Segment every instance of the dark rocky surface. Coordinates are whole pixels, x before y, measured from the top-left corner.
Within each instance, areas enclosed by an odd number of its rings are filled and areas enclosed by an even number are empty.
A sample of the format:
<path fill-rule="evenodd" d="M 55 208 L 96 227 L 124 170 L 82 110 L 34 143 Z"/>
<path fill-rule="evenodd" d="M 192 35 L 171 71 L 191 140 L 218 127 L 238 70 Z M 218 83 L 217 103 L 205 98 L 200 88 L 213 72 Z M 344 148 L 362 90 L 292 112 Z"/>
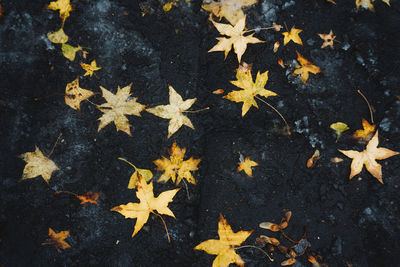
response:
<path fill-rule="evenodd" d="M 280 95 L 268 99 L 286 118 L 292 128 L 292 136 L 279 134 L 283 122 L 261 101 L 259 110 L 253 108 L 242 118 L 240 105 L 211 93 L 220 87 L 228 91 L 236 88 L 227 81 L 234 80 L 237 59 L 231 52 L 225 61 L 222 53 L 206 53 L 216 42 L 217 32 L 212 26 L 199 1 L 179 1 L 168 14 L 163 11 L 161 1 L 140 2 L 132 0 L 72 0 L 73 10 L 64 27 L 72 45 L 90 47 L 88 59 L 84 60 L 79 53 L 73 63 L 62 56 L 59 45 L 49 43 L 46 34 L 59 28 L 60 22 L 57 12 L 46 10 L 47 1 L 4 1 L 5 16 L 0 20 L 0 134 L 1 138 L 0 169 L 0 266 L 210 266 L 215 256 L 192 250 L 199 242 L 216 237 L 219 213 L 223 214 L 234 230 L 256 230 L 245 243 L 252 245 L 260 234 L 275 236 L 257 226 L 264 221 L 279 222 L 284 210 L 292 210 L 293 216 L 286 232 L 299 240 L 305 225 L 312 250 L 318 253 L 329 266 L 398 266 L 399 242 L 400 165 L 398 156 L 382 161 L 384 186 L 365 171 L 352 180 L 348 180 L 350 160 L 339 153 L 338 148 L 363 150 L 364 146 L 350 138 L 351 132 L 361 127 L 361 117 L 369 118 L 368 106 L 356 91 L 361 88 L 375 109 L 375 121 L 378 125 L 381 146 L 400 152 L 400 47 L 400 4 L 393 0 L 391 8 L 380 1 L 375 2 L 375 12 L 355 9 L 354 1 L 339 1 L 334 5 L 321 0 L 305 1 L 262 0 L 247 10 L 247 28 L 266 27 L 275 22 L 302 29 L 303 47 L 291 43 L 272 53 L 274 41 L 282 41 L 281 33 L 266 31 L 255 34 L 267 43 L 250 45 L 243 57 L 244 62 L 253 63 L 253 72 L 270 70 L 267 88 Z M 175 139 L 179 146 L 188 148 L 187 155 L 202 159 L 199 170 L 195 175 L 198 185 L 189 187 L 191 199 L 181 189 L 170 206 L 177 219 L 165 217 L 172 241 L 168 243 L 162 223 L 153 215 L 136 237 L 131 238 L 135 221 L 109 210 L 116 205 L 137 201 L 134 192 L 126 188 L 133 168 L 117 159 L 123 157 L 143 168 L 154 169 L 152 161 L 164 155 Z M 142 117 L 129 116 L 133 137 L 117 131 L 112 124 L 97 132 L 100 111 L 85 101 L 79 113 L 64 104 L 65 85 L 81 75 L 80 86 L 100 93 L 99 84 L 111 91 L 133 82 L 132 92 L 139 102 L 152 107 L 168 103 L 168 83 L 184 98 L 197 98 L 192 110 L 210 107 L 208 111 L 188 115 L 197 129 L 183 127 L 167 140 L 168 121 L 142 111 Z M 52 175 L 49 186 L 40 178 L 19 181 L 25 164 L 17 156 L 38 147 L 48 155 L 61 131 L 62 135 L 50 158 L 61 168 Z M 282 69 L 276 62 L 281 57 L 287 64 L 296 59 L 296 50 L 322 69 L 322 74 L 311 75 L 306 85 L 291 75 L 293 67 Z M 275 253 L 276 262 L 270 263 L 260 252 L 250 249 L 238 251 L 248 266 L 278 266 L 285 257 Z M 59 252 L 52 246 L 43 246 L 50 227 L 58 231 L 70 229 L 67 241 L 73 247 Z M 79 200 L 69 195 L 53 195 L 61 189 L 82 194 L 88 191 L 103 192 L 98 205 L 80 205 Z M 258 162 L 251 180 L 242 172 L 235 172 L 240 153 Z M 328 33 L 332 28 L 338 40 L 334 49 L 319 49 L 322 42 L 316 33 Z M 79 62 L 89 62 L 93 59 L 102 67 L 92 78 L 84 77 Z M 341 120 L 351 127 L 335 144 L 335 135 L 328 125 Z M 305 163 L 317 147 L 322 155 L 314 169 L 306 169 Z M 154 185 L 156 194 L 176 187 L 170 183 Z M 304 256 L 299 258 L 295 266 L 311 266 Z M 105 102 L 98 93 L 90 101 L 99 104 Z M 335 155 L 345 159 L 339 165 L 330 161 Z M 152 7 L 144 17 L 140 7 L 148 4 Z"/>

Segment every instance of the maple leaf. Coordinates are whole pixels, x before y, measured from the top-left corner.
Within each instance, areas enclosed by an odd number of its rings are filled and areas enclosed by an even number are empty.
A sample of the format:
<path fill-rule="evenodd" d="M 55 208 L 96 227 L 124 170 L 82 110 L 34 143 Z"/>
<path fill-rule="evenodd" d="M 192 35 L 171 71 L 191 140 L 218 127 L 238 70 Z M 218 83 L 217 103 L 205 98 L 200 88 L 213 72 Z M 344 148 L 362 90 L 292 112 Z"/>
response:
<path fill-rule="evenodd" d="M 213 262 L 213 267 L 228 267 L 230 263 L 234 263 L 240 266 L 244 266 L 244 263 L 241 257 L 236 253 L 235 248 L 245 241 L 251 234 L 254 230 L 248 231 L 241 231 L 234 233 L 231 227 L 224 218 L 221 213 L 218 225 L 218 230 L 219 240 L 213 239 L 208 240 L 201 243 L 194 248 L 196 250 L 202 250 L 209 254 L 217 255 Z"/>
<path fill-rule="evenodd" d="M 49 40 L 53 43 L 63 44 L 67 42 L 69 38 L 68 35 L 66 35 L 63 29 L 64 28 L 60 28 L 59 30 L 55 32 L 51 32 L 47 33 L 47 36 Z"/>
<path fill-rule="evenodd" d="M 323 40 L 324 40 L 323 45 L 322 43 L 321 48 L 326 48 L 324 47 L 330 46 L 333 50 L 333 41 L 335 40 L 336 36 L 333 35 L 333 31 L 331 29 L 330 32 L 327 34 L 318 34 L 319 37 Z"/>
<path fill-rule="evenodd" d="M 179 130 L 182 125 L 185 125 L 193 129 L 195 129 L 191 122 L 189 118 L 182 114 L 186 111 L 186 110 L 190 108 L 196 100 L 196 98 L 183 101 L 182 97 L 177 93 L 171 85 L 169 85 L 169 97 L 170 105 L 161 105 L 151 108 L 146 109 L 146 111 L 164 119 L 170 119 L 168 130 L 168 139 L 173 134 Z"/>
<path fill-rule="evenodd" d="M 372 12 L 374 9 L 374 5 L 373 5 L 371 0 L 357 0 L 355 1 L 357 9 L 361 8 L 360 7 L 371 10 Z"/>
<path fill-rule="evenodd" d="M 299 33 L 303 31 L 304 30 L 298 29 L 297 29 L 293 26 L 289 32 L 283 32 L 282 35 L 284 35 L 284 45 L 291 41 L 300 45 L 303 45 L 301 38 L 299 37 Z"/>
<path fill-rule="evenodd" d="M 234 51 L 237 55 L 238 62 L 241 63 L 241 58 L 247 48 L 247 44 L 252 43 L 260 43 L 265 42 L 253 37 L 254 33 L 246 36 L 243 34 L 247 33 L 244 31 L 245 25 L 246 16 L 242 17 L 234 27 L 228 24 L 218 23 L 211 20 L 214 25 L 221 35 L 229 36 L 231 38 L 221 37 L 217 37 L 218 43 L 207 52 L 224 51 L 226 58 L 233 45 Z"/>
<path fill-rule="evenodd" d="M 258 163 L 254 161 L 250 160 L 249 156 L 248 158 L 247 156 L 245 159 L 240 161 L 238 166 L 237 171 L 240 171 L 239 172 L 243 170 L 249 177 L 252 177 L 252 167 L 257 166 L 258 166 Z"/>
<path fill-rule="evenodd" d="M 300 80 L 305 84 L 307 81 L 309 77 L 309 72 L 316 74 L 321 72 L 321 69 L 317 66 L 314 65 L 308 60 L 303 57 L 302 56 L 298 51 L 296 51 L 297 55 L 297 59 L 301 66 L 298 65 L 294 71 L 295 76 L 296 75 L 300 75 Z"/>
<path fill-rule="evenodd" d="M 180 188 L 175 189 L 162 192 L 158 197 L 154 198 L 153 187 L 153 183 L 151 182 L 148 184 L 140 175 L 137 184 L 137 190 L 136 195 L 140 202 L 141 203 L 134 203 L 130 202 L 125 205 L 120 205 L 113 208 L 110 210 L 118 212 L 127 218 L 137 218 L 137 219 L 132 237 L 134 237 L 148 220 L 150 212 L 156 214 L 155 211 L 159 213 L 156 215 L 162 214 L 170 216 L 175 218 L 173 212 L 168 208 L 168 204 L 173 201 L 173 198 Z"/>
<path fill-rule="evenodd" d="M 136 101 L 137 98 L 131 97 L 130 91 L 132 83 L 122 88 L 118 87 L 116 95 L 112 93 L 106 89 L 104 87 L 100 86 L 103 96 L 107 102 L 102 104 L 98 106 L 98 109 L 104 113 L 98 120 L 101 120 L 97 131 L 101 131 L 100 130 L 111 122 L 115 124 L 117 131 L 121 130 L 131 136 L 130 125 L 128 120 L 125 115 L 130 115 L 141 116 L 140 113 L 146 106 L 141 104 Z"/>
<path fill-rule="evenodd" d="M 230 24 L 234 25 L 238 23 L 238 21 L 244 17 L 246 17 L 242 10 L 243 7 L 249 6 L 255 4 L 259 0 L 221 0 L 219 1 L 212 1 L 207 4 L 203 4 L 202 7 L 205 11 L 211 12 L 220 19 L 224 17 L 228 20 Z"/>
<path fill-rule="evenodd" d="M 65 103 L 72 108 L 76 110 L 80 110 L 80 103 L 84 100 L 89 98 L 95 94 L 92 91 L 81 88 L 80 89 L 79 82 L 79 77 L 78 77 L 73 81 L 71 82 L 66 85 L 65 94 Z"/>
<path fill-rule="evenodd" d="M 88 192 L 87 192 L 83 195 L 77 195 L 76 197 L 80 200 L 81 200 L 80 204 L 92 203 L 98 205 L 97 201 L 101 194 L 99 193 L 95 193 L 90 191 Z"/>
<path fill-rule="evenodd" d="M 50 3 L 47 7 L 47 9 L 52 10 L 59 10 L 59 15 L 63 22 L 70 16 L 70 12 L 72 11 L 72 7 L 70 3 L 70 0 L 58 0 L 56 1 L 50 2 Z"/>
<path fill-rule="evenodd" d="M 377 147 L 379 143 L 378 130 L 372 139 L 368 143 L 365 150 L 361 152 L 352 150 L 338 150 L 342 153 L 348 157 L 353 159 L 351 165 L 351 172 L 349 178 L 351 179 L 362 171 L 364 165 L 369 173 L 373 175 L 379 182 L 383 184 L 382 173 L 382 166 L 375 160 L 382 160 L 394 156 L 400 153 L 386 148 Z"/>
<path fill-rule="evenodd" d="M 250 71 L 244 72 L 237 68 L 236 81 L 231 81 L 232 84 L 244 90 L 236 90 L 229 93 L 223 97 L 235 102 L 243 102 L 242 111 L 242 117 L 247 113 L 251 106 L 258 108 L 257 103 L 254 98 L 258 95 L 266 97 L 278 95 L 274 92 L 264 88 L 268 80 L 268 71 L 261 74 L 258 71 L 255 83 L 254 82 Z"/>
<path fill-rule="evenodd" d="M 158 182 L 167 182 L 170 178 L 177 186 L 181 181 L 182 179 L 186 179 L 189 183 L 196 184 L 196 182 L 191 172 L 199 169 L 197 167 L 201 160 L 199 159 L 195 159 L 192 157 L 187 160 L 184 160 L 184 156 L 186 152 L 186 148 L 180 149 L 177 145 L 175 141 L 170 149 L 169 148 L 170 159 L 165 158 L 163 155 L 161 160 L 160 158 L 152 162 L 157 166 L 157 170 L 163 170 L 164 172 L 159 178 Z"/>
<path fill-rule="evenodd" d="M 81 67 L 87 72 L 83 75 L 85 76 L 90 75 L 91 78 L 94 72 L 95 71 L 99 70 L 102 68 L 97 66 L 96 60 L 93 60 L 90 64 L 80 63 Z"/>
<path fill-rule="evenodd" d="M 24 167 L 22 179 L 34 178 L 40 175 L 48 184 L 51 177 L 53 171 L 59 170 L 59 169 L 54 162 L 45 156 L 43 154 L 38 147 L 35 146 L 35 152 L 27 152 L 18 156 L 26 162 L 25 169 Z"/>
<path fill-rule="evenodd" d="M 46 242 L 42 244 L 54 244 L 58 252 L 61 249 L 71 248 L 71 246 L 65 241 L 64 240 L 68 237 L 69 233 L 69 231 L 60 231 L 59 233 L 55 233 L 52 228 L 49 228 L 49 237 L 50 238 L 46 239 Z"/>
<path fill-rule="evenodd" d="M 72 45 L 67 44 L 63 43 L 65 44 L 62 44 L 62 52 L 64 56 L 65 57 L 71 61 L 74 61 L 75 57 L 77 52 L 82 50 L 82 47 L 78 45 L 78 47 L 70 46 Z"/>
<path fill-rule="evenodd" d="M 375 130 L 375 124 L 371 125 L 368 121 L 363 118 L 362 119 L 362 123 L 363 129 L 356 130 L 353 134 L 353 138 L 358 139 L 369 140 L 368 138 Z"/>

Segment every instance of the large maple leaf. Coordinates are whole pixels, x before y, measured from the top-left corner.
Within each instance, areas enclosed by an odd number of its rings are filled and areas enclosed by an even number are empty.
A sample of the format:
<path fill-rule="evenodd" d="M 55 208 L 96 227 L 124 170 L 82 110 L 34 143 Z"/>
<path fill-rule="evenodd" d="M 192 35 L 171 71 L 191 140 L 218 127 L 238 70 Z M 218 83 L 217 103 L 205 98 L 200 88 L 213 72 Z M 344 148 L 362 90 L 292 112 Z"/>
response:
<path fill-rule="evenodd" d="M 243 242 L 250 236 L 253 231 L 240 231 L 236 233 L 233 232 L 231 227 L 224 218 L 221 213 L 218 225 L 218 230 L 219 240 L 213 239 L 208 240 L 201 243 L 194 248 L 196 250 L 202 250 L 209 254 L 217 255 L 213 262 L 213 267 L 228 267 L 230 263 L 234 263 L 240 266 L 244 266 L 244 263 L 240 256 L 236 253 L 235 248 Z"/>
<path fill-rule="evenodd" d="M 141 104 L 136 101 L 137 98 L 131 97 L 130 91 L 132 83 L 126 86 L 121 89 L 118 85 L 118 90 L 116 94 L 112 93 L 106 89 L 104 87 L 100 86 L 103 96 L 107 102 L 100 105 L 98 107 L 104 114 L 99 118 L 100 122 L 98 129 L 98 131 L 113 121 L 115 125 L 118 132 L 120 130 L 131 136 L 130 125 L 128 120 L 125 115 L 130 115 L 141 116 L 140 112 L 145 109 L 146 106 Z"/>
<path fill-rule="evenodd" d="M 375 160 L 382 160 L 394 156 L 400 153 L 386 148 L 377 147 L 379 143 L 378 130 L 372 139 L 368 143 L 365 150 L 361 152 L 352 150 L 338 150 L 342 153 L 348 157 L 353 159 L 351 165 L 351 172 L 349 178 L 351 179 L 362 171 L 364 164 L 366 167 L 367 171 L 371 173 L 379 182 L 383 184 L 382 173 L 382 166 Z"/>
<path fill-rule="evenodd" d="M 260 43 L 265 42 L 253 37 L 254 33 L 245 36 L 245 24 L 246 18 L 245 16 L 236 23 L 234 27 L 232 25 L 214 22 L 215 21 L 211 20 L 214 25 L 221 35 L 229 36 L 231 38 L 221 37 L 217 37 L 218 43 L 207 52 L 224 51 L 226 58 L 233 45 L 234 50 L 237 55 L 238 62 L 241 63 L 241 58 L 247 48 L 247 44 L 252 43 Z"/>
<path fill-rule="evenodd" d="M 256 81 L 254 83 L 250 70 L 243 71 L 238 68 L 236 75 L 236 81 L 231 81 L 232 84 L 242 89 L 230 92 L 224 98 L 228 99 L 235 102 L 243 102 L 242 111 L 242 117 L 247 113 L 251 106 L 258 108 L 258 105 L 254 98 L 259 95 L 267 98 L 270 96 L 274 96 L 278 95 L 273 91 L 267 90 L 264 88 L 268 80 L 268 71 L 260 74 L 260 72 L 257 73 Z"/>
<path fill-rule="evenodd" d="M 118 212 L 127 218 L 137 218 L 137 219 L 132 237 L 134 237 L 139 231 L 147 221 L 150 213 L 153 213 L 160 216 L 159 214 L 167 215 L 175 218 L 173 212 L 168 208 L 168 204 L 173 201 L 173 198 L 180 188 L 175 189 L 166 191 L 161 193 L 158 197 L 154 198 L 153 187 L 153 182 L 148 183 L 140 175 L 137 184 L 137 190 L 136 195 L 140 202 L 141 203 L 133 203 L 131 202 L 124 205 L 120 205 L 113 208 L 110 210 Z M 158 214 L 154 212 L 158 212 Z"/>
<path fill-rule="evenodd" d="M 35 152 L 27 152 L 19 156 L 19 157 L 23 159 L 26 163 L 23 173 L 22 179 L 34 178 L 41 175 L 48 184 L 51 177 L 53 171 L 59 170 L 55 163 L 47 157 L 43 155 L 43 154 L 38 147 L 35 147 Z"/>
<path fill-rule="evenodd" d="M 184 160 L 184 156 L 186 152 L 186 148 L 180 149 L 177 145 L 175 141 L 170 150 L 169 148 L 170 159 L 168 159 L 163 156 L 162 155 L 162 159 L 158 159 L 154 161 L 154 164 L 157 165 L 157 170 L 164 170 L 164 172 L 159 178 L 158 182 L 165 182 L 171 179 L 174 183 L 178 185 L 182 179 L 186 179 L 189 183 L 196 184 L 196 182 L 191 172 L 198 170 L 198 164 L 200 163 L 200 159 L 189 158 L 188 160 Z"/>
<path fill-rule="evenodd" d="M 162 118 L 170 119 L 168 130 L 168 138 L 177 131 L 179 130 L 182 125 L 185 125 L 193 129 L 195 129 L 189 118 L 183 114 L 186 110 L 190 108 L 196 100 L 196 98 L 183 101 L 182 97 L 177 93 L 171 85 L 169 87 L 169 97 L 170 105 L 160 105 L 153 108 L 147 108 L 146 111 L 155 115 Z"/>
<path fill-rule="evenodd" d="M 242 10 L 243 7 L 249 6 L 255 4 L 259 0 L 222 0 L 218 1 L 212 1 L 208 3 L 202 5 L 202 8 L 207 11 L 211 12 L 220 19 L 224 16 L 233 26 L 241 19 L 245 16 Z"/>

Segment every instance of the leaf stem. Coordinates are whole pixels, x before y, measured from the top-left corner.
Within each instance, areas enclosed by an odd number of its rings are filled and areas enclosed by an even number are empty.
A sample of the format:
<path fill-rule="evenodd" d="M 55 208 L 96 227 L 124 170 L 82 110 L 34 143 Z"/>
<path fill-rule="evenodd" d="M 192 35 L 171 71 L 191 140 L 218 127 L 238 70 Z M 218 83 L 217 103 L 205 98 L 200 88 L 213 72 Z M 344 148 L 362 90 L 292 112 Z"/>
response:
<path fill-rule="evenodd" d="M 161 215 L 156 213 L 152 211 L 151 212 L 159 217 L 162 221 L 164 225 L 165 230 L 166 230 L 168 240 L 169 244 L 171 242 L 170 240 L 170 236 L 165 222 Z"/>
<path fill-rule="evenodd" d="M 248 33 L 254 31 L 256 31 L 267 30 L 276 28 L 273 26 L 269 26 L 271 27 L 267 27 L 257 28 L 253 29 L 242 32 L 242 34 Z"/>
<path fill-rule="evenodd" d="M 73 192 L 67 191 L 62 190 L 64 191 L 57 191 L 53 193 L 56 194 L 64 193 L 73 195 L 77 197 L 79 195 Z"/>
<path fill-rule="evenodd" d="M 62 135 L 62 132 L 60 132 L 60 133 L 57 138 L 57 139 L 52 148 L 50 152 L 47 157 L 50 157 L 54 151 L 55 147 L 57 144 Z"/>
<path fill-rule="evenodd" d="M 265 255 L 268 257 L 271 262 L 274 262 L 274 259 L 270 257 L 270 255 L 266 252 L 260 248 L 252 245 L 242 245 L 244 246 L 236 247 L 233 249 L 236 250 L 244 248 L 254 248 L 260 251 Z"/>
<path fill-rule="evenodd" d="M 195 111 L 189 110 L 183 111 L 183 113 L 197 113 L 205 110 L 209 110 L 210 108 L 211 107 L 207 107 L 199 110 L 193 110 Z"/>
<path fill-rule="evenodd" d="M 298 244 L 298 242 L 297 242 L 292 239 L 281 229 L 280 231 L 285 238 L 290 241 L 296 244 Z"/>
<path fill-rule="evenodd" d="M 290 127 L 285 119 L 281 113 L 274 107 L 266 101 L 256 95 L 255 98 L 256 98 L 267 105 L 277 113 L 282 119 L 286 125 L 287 129 L 286 129 L 289 136 L 291 134 L 290 129 Z"/>
<path fill-rule="evenodd" d="M 365 96 L 361 91 L 361 89 L 360 91 L 358 88 L 357 93 L 359 93 L 366 102 L 368 106 L 370 113 L 371 121 L 373 125 L 374 123 L 373 114 L 371 106 L 368 100 Z"/>
<path fill-rule="evenodd" d="M 182 179 L 183 183 L 184 183 L 187 195 L 188 200 L 190 200 L 190 196 L 187 183 L 186 182 L 184 179 Z"/>
<path fill-rule="evenodd" d="M 137 170 L 136 166 L 124 158 L 120 157 L 118 157 L 118 159 L 127 163 L 132 166 L 135 170 Z"/>

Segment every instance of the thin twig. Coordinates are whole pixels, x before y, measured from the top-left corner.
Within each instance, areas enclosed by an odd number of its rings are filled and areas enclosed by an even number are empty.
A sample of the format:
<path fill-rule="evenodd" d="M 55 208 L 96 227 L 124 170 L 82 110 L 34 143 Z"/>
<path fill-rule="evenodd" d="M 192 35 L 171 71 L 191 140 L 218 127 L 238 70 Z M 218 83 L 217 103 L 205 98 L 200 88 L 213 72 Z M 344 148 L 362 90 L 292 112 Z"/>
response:
<path fill-rule="evenodd" d="M 77 196 L 79 195 L 73 192 L 67 191 L 62 190 L 64 191 L 56 191 L 55 194 L 66 193 L 66 194 L 70 194 L 76 196 Z"/>
<path fill-rule="evenodd" d="M 289 135 L 291 134 L 290 129 L 290 128 L 287 122 L 283 116 L 277 109 L 267 102 L 261 98 L 257 96 L 254 97 L 261 101 L 267 105 L 277 113 L 282 119 L 286 125 L 287 126 L 287 130 Z"/>
<path fill-rule="evenodd" d="M 292 239 L 281 229 L 280 231 L 285 238 L 290 241 L 296 244 L 298 244 L 298 240 L 297 242 Z"/>
<path fill-rule="evenodd" d="M 62 135 L 62 133 L 61 131 L 58 137 L 51 150 L 47 157 L 50 157 L 54 150 L 56 145 L 57 144 L 59 140 Z"/>
<path fill-rule="evenodd" d="M 284 25 L 287 31 L 288 32 L 289 32 L 286 22 L 287 21 L 284 21 Z"/>
<path fill-rule="evenodd" d="M 84 100 L 97 107 L 100 106 L 87 99 Z"/>
<path fill-rule="evenodd" d="M 187 183 L 186 182 L 183 178 L 182 180 L 184 183 L 187 195 L 188 200 L 190 200 L 190 196 Z"/>
<path fill-rule="evenodd" d="M 242 34 L 248 33 L 253 31 L 257 31 L 266 30 L 273 29 L 276 27 L 272 26 L 270 27 L 257 28 L 249 30 L 242 32 Z"/>
<path fill-rule="evenodd" d="M 162 221 L 164 225 L 165 230 L 166 230 L 168 241 L 170 244 L 170 238 L 168 230 L 165 222 L 161 215 L 158 214 L 152 211 L 151 212 L 159 217 Z"/>
<path fill-rule="evenodd" d="M 374 123 L 373 114 L 371 106 L 368 100 L 365 96 L 361 91 L 361 90 L 358 89 L 357 91 L 363 98 L 366 102 L 368 106 L 370 113 L 371 121 L 373 125 Z"/>
<path fill-rule="evenodd" d="M 255 246 L 249 245 L 242 245 L 244 246 L 236 247 L 233 249 L 235 250 L 243 248 L 253 248 L 257 249 L 262 252 L 262 253 L 268 257 L 271 262 L 274 262 L 274 259 L 270 257 L 270 255 L 266 252 L 260 248 Z"/>

